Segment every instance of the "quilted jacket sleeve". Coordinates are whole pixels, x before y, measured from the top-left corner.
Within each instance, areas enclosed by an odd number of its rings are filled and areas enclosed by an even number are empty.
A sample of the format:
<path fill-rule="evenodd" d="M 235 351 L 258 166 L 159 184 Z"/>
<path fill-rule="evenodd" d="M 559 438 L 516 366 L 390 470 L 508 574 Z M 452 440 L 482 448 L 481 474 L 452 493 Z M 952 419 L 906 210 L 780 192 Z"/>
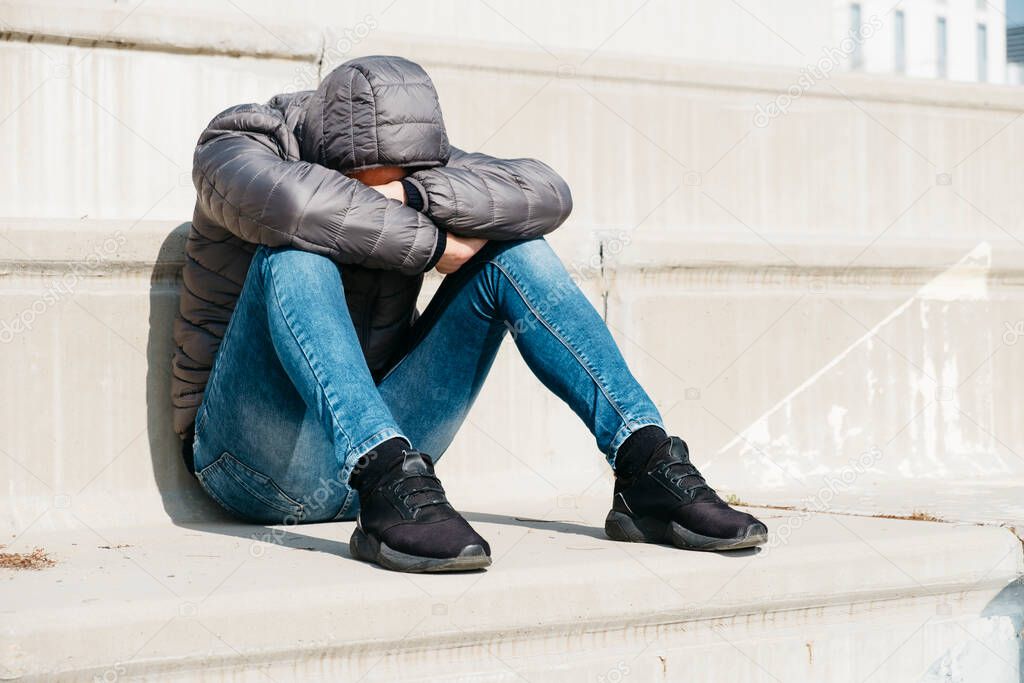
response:
<path fill-rule="evenodd" d="M 534 159 L 501 159 L 478 153 L 467 153 L 453 147 L 450 159 L 446 166 L 422 170 L 411 175 L 411 179 L 420 185 L 425 201 L 424 211 L 438 226 L 458 235 L 504 240 L 534 237 L 550 233 L 563 223 L 572 210 L 572 197 L 567 183 L 547 165 Z"/>
<path fill-rule="evenodd" d="M 361 183 L 326 167 L 298 160 L 297 144 L 277 110 L 261 105 L 244 105 L 228 109 L 216 117 L 202 134 L 194 155 L 193 174 L 200 209 L 235 235 L 248 242 L 270 246 L 290 246 L 329 257 L 337 263 L 400 271 L 407 274 L 421 273 L 429 263 L 439 231 L 428 217 L 384 196 Z"/>

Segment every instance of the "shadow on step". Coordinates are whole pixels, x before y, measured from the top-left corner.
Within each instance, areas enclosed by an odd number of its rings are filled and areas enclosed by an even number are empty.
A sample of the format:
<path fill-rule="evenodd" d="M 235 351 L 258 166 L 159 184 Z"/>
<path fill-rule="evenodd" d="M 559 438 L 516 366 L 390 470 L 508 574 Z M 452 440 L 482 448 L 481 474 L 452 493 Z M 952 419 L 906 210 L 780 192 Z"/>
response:
<path fill-rule="evenodd" d="M 602 540 L 608 540 L 602 528 L 590 526 L 576 522 L 561 520 L 549 520 L 482 512 L 462 512 L 463 516 L 471 523 L 489 523 L 530 528 L 538 530 L 554 531 L 559 533 L 579 535 Z"/>
<path fill-rule="evenodd" d="M 313 552 L 319 552 L 352 560 L 346 533 L 344 540 L 310 535 L 301 532 L 302 527 L 293 526 L 277 527 L 241 523 L 236 520 L 222 523 L 180 523 L 180 527 L 199 532 L 233 537 L 253 542 L 249 550 L 250 555 L 257 557 L 264 552 L 263 544 L 273 544 L 292 549 Z"/>
<path fill-rule="evenodd" d="M 603 541 L 610 541 L 600 526 L 589 526 L 578 522 L 554 519 L 550 520 L 482 512 L 462 512 L 463 516 L 472 523 L 485 523 L 524 527 L 542 531 L 551 531 L 563 534 L 583 536 Z M 740 550 L 724 551 L 717 551 L 713 553 L 723 557 L 740 558 L 747 557 L 761 553 L 761 548 L 749 548 Z"/>
<path fill-rule="evenodd" d="M 165 513 L 175 525 L 208 533 L 216 533 L 261 542 L 275 543 L 292 548 L 350 557 L 347 541 L 330 540 L 297 532 L 295 526 L 277 528 L 258 525 L 241 525 L 218 506 L 203 492 L 194 476 L 187 471 L 181 455 L 181 441 L 173 430 L 171 398 L 171 360 L 174 349 L 173 324 L 178 308 L 185 243 L 190 225 L 183 222 L 167 235 L 162 244 L 150 278 L 149 305 L 149 327 L 147 345 L 147 425 L 152 469 Z M 471 522 L 523 527 L 569 535 L 583 536 L 602 541 L 607 540 L 601 525 L 591 526 L 574 521 L 541 519 L 485 512 L 469 512 L 464 515 Z M 756 551 L 721 553 L 731 557 L 743 557 Z"/>
<path fill-rule="evenodd" d="M 184 247 L 190 224 L 182 223 L 167 235 L 162 244 L 150 278 L 149 307 L 149 328 L 146 353 L 147 357 L 147 427 L 152 470 L 165 512 L 176 525 L 209 521 L 228 521 L 226 514 L 205 495 L 195 478 L 186 469 L 181 454 L 181 441 L 173 430 L 171 396 L 171 361 L 174 348 L 173 337 L 173 324 L 178 308 L 181 271 L 184 261 Z"/>

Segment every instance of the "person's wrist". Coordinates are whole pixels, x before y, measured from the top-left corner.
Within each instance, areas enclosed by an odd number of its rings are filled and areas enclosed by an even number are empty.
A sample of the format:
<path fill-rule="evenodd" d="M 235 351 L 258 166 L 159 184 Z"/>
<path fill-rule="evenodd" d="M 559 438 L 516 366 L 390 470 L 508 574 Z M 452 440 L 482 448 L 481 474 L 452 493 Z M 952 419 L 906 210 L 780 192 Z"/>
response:
<path fill-rule="evenodd" d="M 434 268 L 443 256 L 447 248 L 447 233 L 444 229 L 437 228 L 437 237 L 434 249 L 430 258 L 422 272 L 427 272 Z"/>
<path fill-rule="evenodd" d="M 400 181 L 405 199 L 404 203 L 414 210 L 422 212 L 425 207 L 424 197 L 416 183 L 408 178 L 402 178 Z"/>

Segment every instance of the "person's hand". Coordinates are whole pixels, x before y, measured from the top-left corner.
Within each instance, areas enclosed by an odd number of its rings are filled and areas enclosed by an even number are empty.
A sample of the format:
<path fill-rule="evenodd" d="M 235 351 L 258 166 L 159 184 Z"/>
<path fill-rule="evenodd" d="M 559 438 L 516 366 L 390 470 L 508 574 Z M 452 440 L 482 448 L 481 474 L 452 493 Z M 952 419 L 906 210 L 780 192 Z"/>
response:
<path fill-rule="evenodd" d="M 371 188 L 388 198 L 396 200 L 404 204 L 406 203 L 406 198 L 403 184 L 399 181 L 392 181 L 387 183 L 378 185 L 370 185 Z"/>
<path fill-rule="evenodd" d="M 453 273 L 457 270 L 486 244 L 487 240 L 480 238 L 474 238 L 462 237 L 449 233 L 446 238 L 445 250 L 435 267 L 437 271 L 445 275 Z"/>

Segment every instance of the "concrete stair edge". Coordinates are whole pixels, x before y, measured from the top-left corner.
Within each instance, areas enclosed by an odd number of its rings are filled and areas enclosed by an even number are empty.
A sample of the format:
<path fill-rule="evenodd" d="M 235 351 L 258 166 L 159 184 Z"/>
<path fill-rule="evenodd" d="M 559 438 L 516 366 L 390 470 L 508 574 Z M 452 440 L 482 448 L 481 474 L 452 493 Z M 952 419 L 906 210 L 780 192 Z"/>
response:
<path fill-rule="evenodd" d="M 808 618 L 838 606 L 871 605 L 865 614 L 851 615 L 851 624 L 877 618 L 881 603 L 906 606 L 931 601 L 957 602 L 969 594 L 988 602 L 1024 571 L 1020 542 L 1008 531 L 989 527 L 867 518 L 845 518 L 840 525 L 828 515 L 812 514 L 785 544 L 731 557 L 652 546 L 617 544 L 600 537 L 601 501 L 594 498 L 578 516 L 589 531 L 581 541 L 577 522 L 553 522 L 525 527 L 505 522 L 473 522 L 494 543 L 495 564 L 486 573 L 428 577 L 393 574 L 344 558 L 352 522 L 284 529 L 281 542 L 246 539 L 244 533 L 265 528 L 217 525 L 117 529 L 109 538 L 128 549 L 88 549 L 88 531 L 39 534 L 63 558 L 56 567 L 0 584 L 5 624 L 2 633 L 22 676 L 97 674 L 119 661 L 135 676 L 314 657 L 344 659 L 359 653 L 428 648 L 438 652 L 496 640 L 537 643 L 553 634 L 603 633 L 627 639 L 640 630 L 674 624 L 767 618 L 768 614 L 802 613 Z M 230 646 L 193 658 L 197 643 L 210 641 L 212 632 Z M 175 579 L 162 586 L 146 578 L 175 561 Z M 303 642 L 304 634 L 325 634 L 330 638 Z M 756 510 L 773 526 L 772 510 Z M 124 658 L 144 640 L 136 658 Z M 304 545 L 320 552 L 299 552 Z"/>

